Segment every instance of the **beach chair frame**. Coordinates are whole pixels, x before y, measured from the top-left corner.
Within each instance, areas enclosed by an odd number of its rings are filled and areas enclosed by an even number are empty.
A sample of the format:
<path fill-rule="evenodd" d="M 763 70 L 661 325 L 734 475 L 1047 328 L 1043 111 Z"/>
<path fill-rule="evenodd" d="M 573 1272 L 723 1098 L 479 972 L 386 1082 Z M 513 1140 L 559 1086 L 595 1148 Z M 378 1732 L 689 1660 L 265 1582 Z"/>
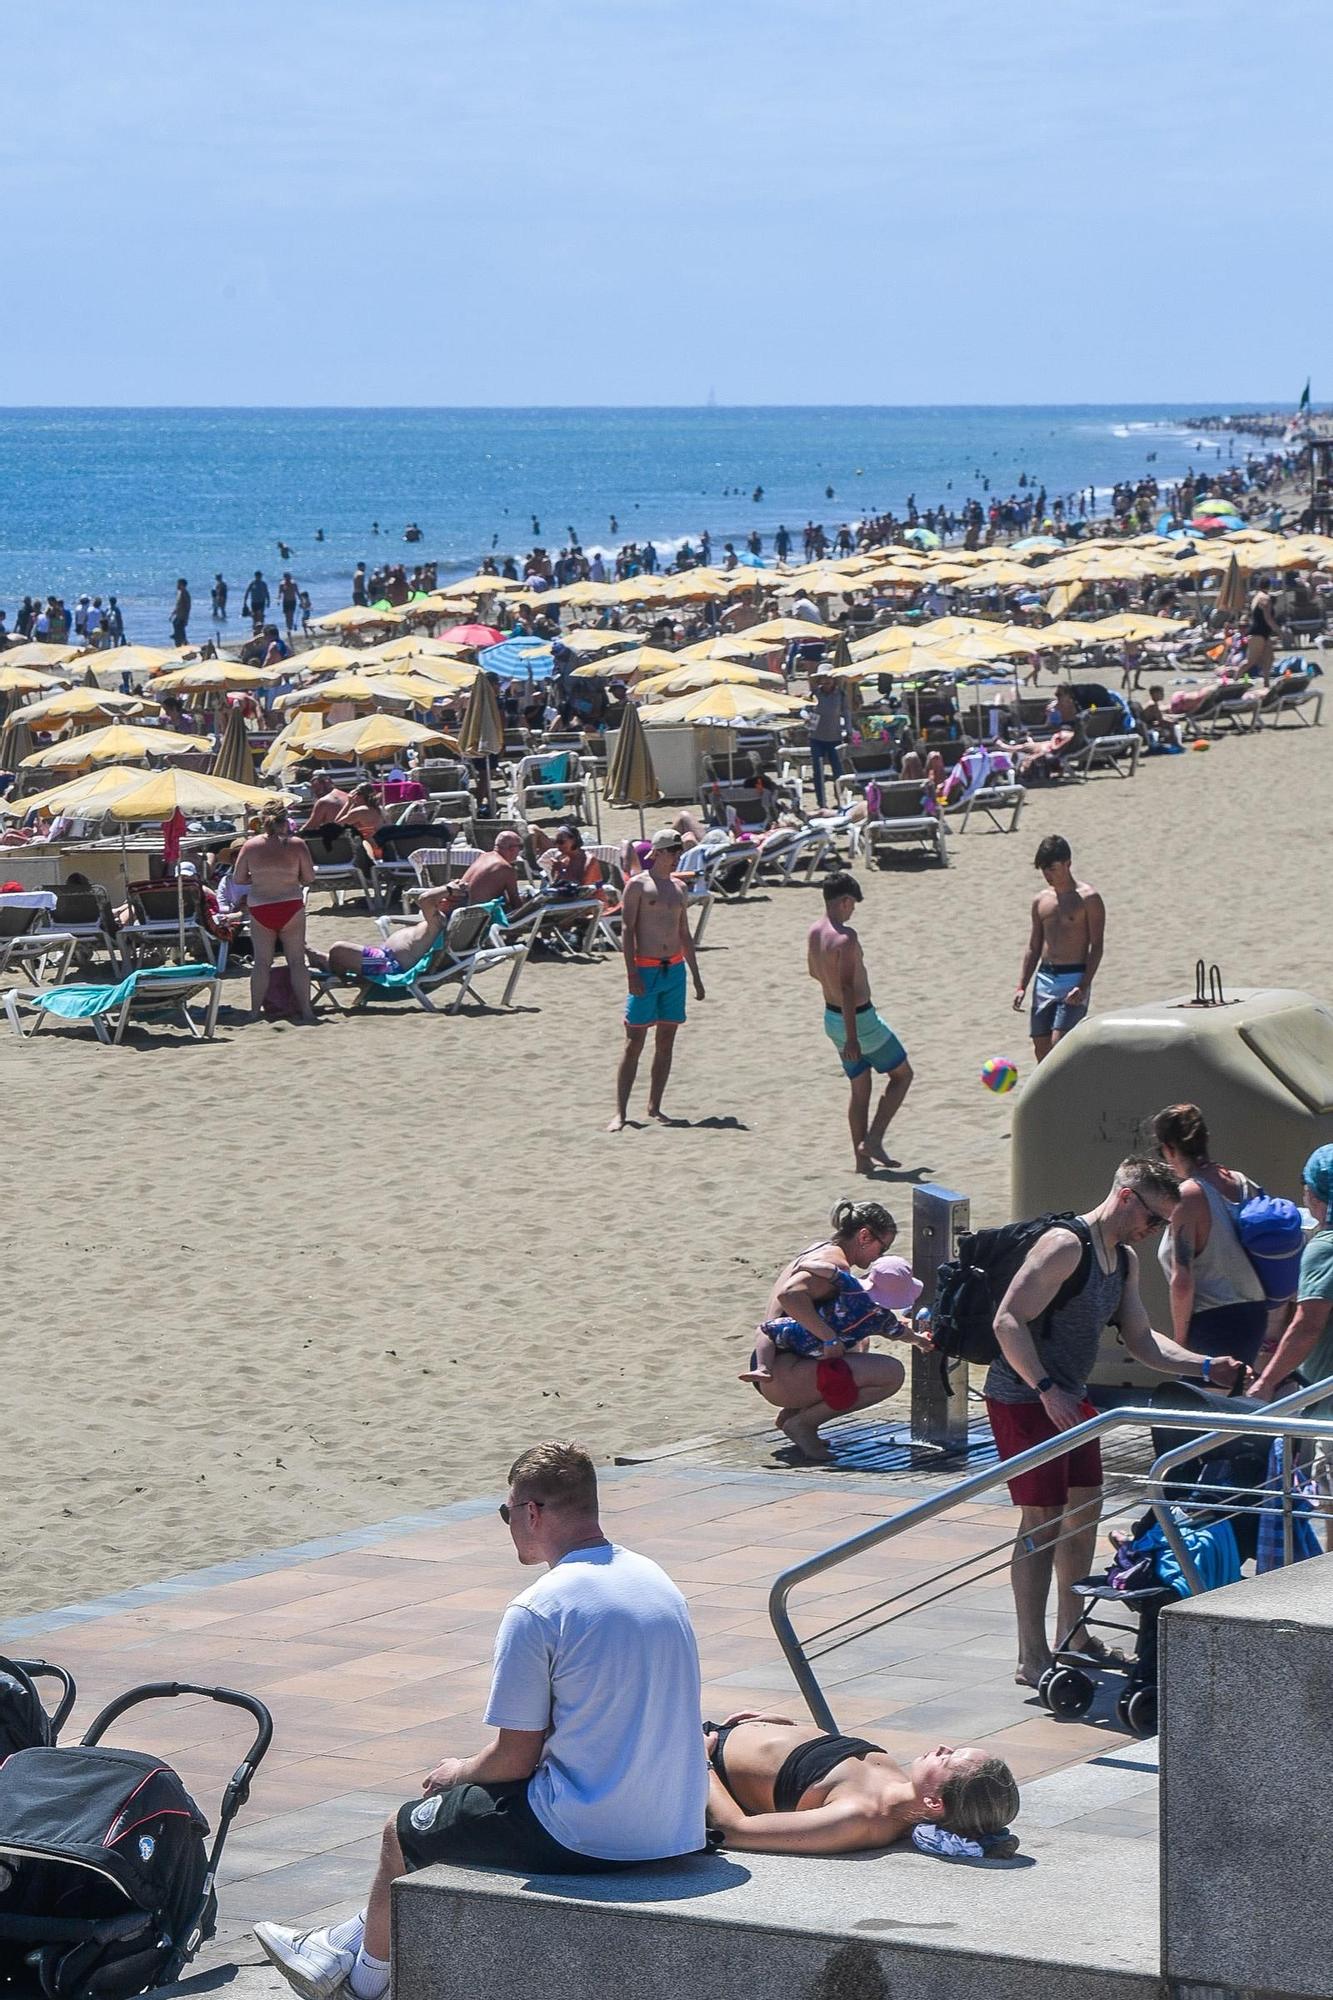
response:
<path fill-rule="evenodd" d="M 99 1041 L 107 1046 L 121 1046 L 128 1027 L 138 1018 L 140 1025 L 148 1025 L 155 1018 L 178 1016 L 194 1040 L 213 1040 L 223 983 L 215 969 L 190 982 L 155 980 L 151 970 L 138 974 L 135 985 L 114 1010 L 77 1020 L 51 1014 L 35 1003 L 54 987 L 10 988 L 3 993 L 4 1007 L 12 1028 L 21 1040 L 32 1041 L 43 1026 L 55 1021 L 66 1027 L 91 1025 Z M 198 1023 L 187 1007 L 190 999 L 207 988 L 209 999 L 203 1024 Z M 32 1018 L 25 1027 L 22 1018 L 22 1008 L 31 1008 Z"/>

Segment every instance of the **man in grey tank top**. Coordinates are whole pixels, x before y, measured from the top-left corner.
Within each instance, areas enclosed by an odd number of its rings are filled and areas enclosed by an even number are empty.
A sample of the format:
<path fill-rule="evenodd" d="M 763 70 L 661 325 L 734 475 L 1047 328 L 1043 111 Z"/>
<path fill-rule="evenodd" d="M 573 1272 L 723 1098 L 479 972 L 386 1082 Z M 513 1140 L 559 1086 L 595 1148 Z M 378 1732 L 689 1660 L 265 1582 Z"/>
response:
<path fill-rule="evenodd" d="M 993 1325 L 1001 1357 L 991 1364 L 984 1387 L 988 1410 L 1001 1459 L 1010 1459 L 1097 1414 L 1086 1393 L 1104 1326 L 1114 1323 L 1130 1356 L 1157 1372 L 1173 1376 L 1197 1376 L 1200 1358 L 1151 1328 L 1140 1296 L 1135 1248 L 1168 1221 L 1179 1196 L 1178 1180 L 1159 1159 L 1129 1158 L 1121 1163 L 1106 1199 L 1082 1217 L 1086 1232 L 1055 1224 L 1036 1241 L 1005 1292 Z M 1011 1572 L 1018 1624 L 1018 1684 L 1035 1686 L 1053 1659 L 1045 1620 L 1053 1575 L 1057 1584 L 1057 1642 L 1076 1622 L 1080 1607 L 1072 1586 L 1092 1570 L 1102 1495 L 1101 1451 L 1095 1438 L 1009 1481 L 1010 1497 L 1021 1513 Z M 1244 1369 L 1233 1357 L 1212 1360 L 1211 1382 L 1229 1389 Z M 1049 1313 L 1059 1291 L 1083 1266 L 1087 1274 L 1075 1295 Z M 1089 1638 L 1084 1649 L 1095 1650 L 1099 1642 Z"/>

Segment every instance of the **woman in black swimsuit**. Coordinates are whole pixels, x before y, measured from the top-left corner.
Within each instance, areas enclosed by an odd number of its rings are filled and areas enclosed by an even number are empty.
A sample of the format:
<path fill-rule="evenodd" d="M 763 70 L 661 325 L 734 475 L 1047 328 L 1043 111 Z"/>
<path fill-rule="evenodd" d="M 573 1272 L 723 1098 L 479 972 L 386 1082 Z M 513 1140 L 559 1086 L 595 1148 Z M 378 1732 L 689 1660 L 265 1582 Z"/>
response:
<path fill-rule="evenodd" d="M 977 1749 L 940 1746 L 916 1759 L 906 1772 L 878 1746 L 862 1739 L 827 1733 L 777 1717 L 742 1713 L 717 1726 L 704 1724 L 711 1768 L 708 1818 L 725 1845 L 739 1849 L 821 1855 L 885 1847 L 908 1835 L 915 1825 L 930 1822 L 976 1841 L 1006 1829 L 1019 1809 L 1019 1789 L 1006 1763 Z"/>

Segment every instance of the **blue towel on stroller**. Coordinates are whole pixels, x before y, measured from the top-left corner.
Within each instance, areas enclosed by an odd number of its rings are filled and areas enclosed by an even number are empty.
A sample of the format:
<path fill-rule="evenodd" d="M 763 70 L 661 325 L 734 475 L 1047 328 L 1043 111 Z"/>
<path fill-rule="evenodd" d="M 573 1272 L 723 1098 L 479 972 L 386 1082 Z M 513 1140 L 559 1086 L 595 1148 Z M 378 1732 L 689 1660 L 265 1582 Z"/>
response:
<path fill-rule="evenodd" d="M 1262 1574 L 1284 1565 L 1281 1494 L 1282 1469 L 1285 1439 L 1276 1437 L 1270 1449 L 1265 1489 L 1272 1497 L 1265 1500 L 1259 1522 L 1256 1573 Z M 1313 1482 L 1308 1473 L 1295 1466 L 1292 1474 L 1293 1562 L 1322 1554 L 1317 1536 L 1309 1518 L 1312 1508 Z"/>
<path fill-rule="evenodd" d="M 1179 1508 L 1171 1511 L 1206 1591 L 1241 1579 L 1241 1564 L 1234 1530 L 1230 1521 L 1225 1519 L 1206 1524 L 1195 1524 L 1188 1521 Z M 1178 1562 L 1160 1526 L 1155 1524 L 1120 1549 L 1119 1557 L 1151 1557 L 1161 1584 L 1183 1598 L 1189 1595 L 1189 1588 Z"/>

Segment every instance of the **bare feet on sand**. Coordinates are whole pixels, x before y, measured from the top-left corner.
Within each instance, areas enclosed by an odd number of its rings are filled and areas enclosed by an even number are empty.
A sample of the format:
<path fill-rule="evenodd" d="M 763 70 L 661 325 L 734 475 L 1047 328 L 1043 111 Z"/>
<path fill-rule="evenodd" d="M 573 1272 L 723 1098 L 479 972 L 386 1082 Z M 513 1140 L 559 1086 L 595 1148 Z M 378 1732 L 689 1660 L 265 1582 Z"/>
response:
<path fill-rule="evenodd" d="M 608 1133 L 617 1133 L 626 1128 L 628 1121 L 624 1114 L 617 1112 L 609 1122 L 605 1128 Z"/>
<path fill-rule="evenodd" d="M 901 1161 L 887 1154 L 882 1148 L 875 1150 L 865 1148 L 858 1151 L 856 1157 L 856 1170 L 858 1174 L 872 1178 L 880 1169 L 895 1169 L 901 1166 Z"/>
<path fill-rule="evenodd" d="M 805 1460 L 818 1463 L 832 1462 L 833 1454 L 820 1436 L 816 1425 L 797 1413 L 781 1412 L 783 1420 L 779 1426 L 790 1443 Z"/>

